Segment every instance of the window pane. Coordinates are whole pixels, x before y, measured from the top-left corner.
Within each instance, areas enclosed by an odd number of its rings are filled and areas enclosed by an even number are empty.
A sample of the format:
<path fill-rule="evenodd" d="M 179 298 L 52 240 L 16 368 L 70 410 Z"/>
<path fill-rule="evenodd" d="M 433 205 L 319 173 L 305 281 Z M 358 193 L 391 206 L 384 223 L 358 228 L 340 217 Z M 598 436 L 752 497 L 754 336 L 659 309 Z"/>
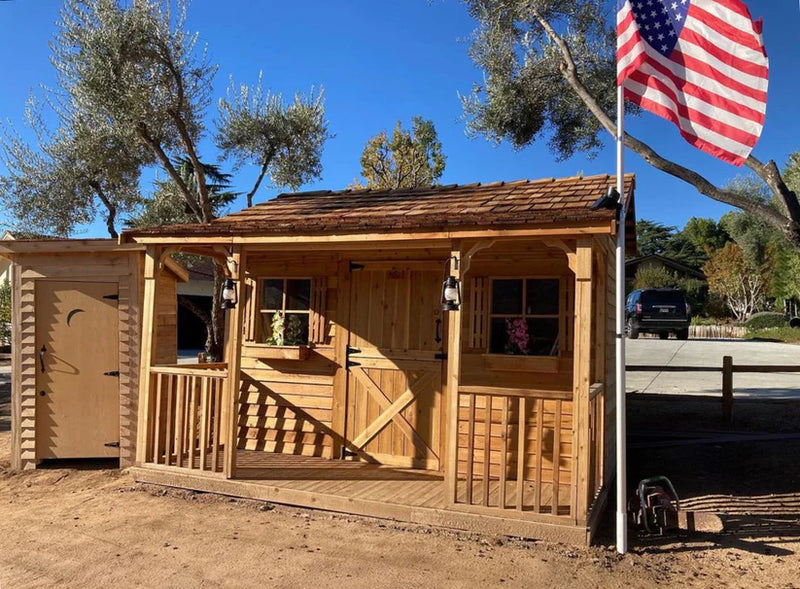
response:
<path fill-rule="evenodd" d="M 559 320 L 556 318 L 534 318 L 532 319 L 527 319 L 527 332 L 529 339 L 528 352 L 530 355 L 551 356 L 558 355 L 558 346 Z"/>
<path fill-rule="evenodd" d="M 527 279 L 526 306 L 526 314 L 531 315 L 557 315 L 559 312 L 559 279 Z"/>
<path fill-rule="evenodd" d="M 522 310 L 522 279 L 502 279 L 492 281 L 492 314 L 506 314 L 510 315 L 521 314 Z"/>
<path fill-rule="evenodd" d="M 309 332 L 309 315 L 306 313 L 287 313 L 285 318 L 284 337 L 284 345 L 304 345 L 308 344 Z"/>
<path fill-rule="evenodd" d="M 311 281 L 307 279 L 288 279 L 287 284 L 286 310 L 309 310 L 310 298 Z"/>
<path fill-rule="evenodd" d="M 261 308 L 271 310 L 281 310 L 283 307 L 283 279 L 269 279 L 263 281 L 262 296 L 262 303 Z"/>
<path fill-rule="evenodd" d="M 490 353 L 518 355 L 528 355 L 530 340 L 528 333 L 528 325 L 522 317 L 515 318 L 492 318 L 491 322 Z"/>

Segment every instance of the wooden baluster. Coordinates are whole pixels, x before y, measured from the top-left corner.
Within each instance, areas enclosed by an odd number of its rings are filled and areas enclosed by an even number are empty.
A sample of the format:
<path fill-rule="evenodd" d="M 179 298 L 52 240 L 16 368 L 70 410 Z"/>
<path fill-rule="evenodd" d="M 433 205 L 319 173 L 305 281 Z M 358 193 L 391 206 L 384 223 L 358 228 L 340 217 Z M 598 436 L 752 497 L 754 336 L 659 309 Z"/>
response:
<path fill-rule="evenodd" d="M 517 463 L 517 495 L 516 500 L 517 510 L 522 511 L 524 502 L 525 455 L 526 445 L 527 405 L 525 397 L 519 397 L 518 436 Z"/>
<path fill-rule="evenodd" d="M 484 434 L 484 457 L 483 470 L 482 493 L 483 505 L 488 507 L 489 505 L 491 466 L 491 431 L 492 419 L 493 397 L 487 394 L 485 405 L 485 414 L 484 425 L 485 429 Z"/>
<path fill-rule="evenodd" d="M 208 426 L 209 400 L 209 384 L 213 380 L 205 376 L 201 382 L 201 405 L 200 428 L 200 436 L 199 445 L 200 457 L 199 464 L 200 470 L 205 470 L 206 466 L 208 443 L 208 435 L 209 431 Z"/>
<path fill-rule="evenodd" d="M 160 435 L 162 426 L 161 421 L 162 389 L 162 375 L 157 373 L 155 381 L 155 395 L 150 395 L 150 399 L 155 401 L 155 415 L 154 424 L 153 447 L 153 451 L 152 462 L 158 464 L 160 456 Z M 152 375 L 151 377 L 151 383 L 153 382 Z"/>
<path fill-rule="evenodd" d="M 221 416 L 222 412 L 222 401 L 224 384 L 218 380 L 218 384 L 215 397 L 213 418 L 214 422 L 214 442 L 212 454 L 213 464 L 212 471 L 217 472 L 221 470 L 219 463 L 220 447 L 221 442 L 222 426 Z"/>
<path fill-rule="evenodd" d="M 475 445 L 474 443 L 476 408 L 476 395 L 471 393 L 468 397 L 469 401 L 468 416 L 468 428 L 466 478 L 466 503 L 472 506 L 473 494 L 473 469 Z"/>
<path fill-rule="evenodd" d="M 543 423 L 544 403 L 544 399 L 536 399 L 536 419 L 535 472 L 534 505 L 534 513 L 541 513 L 542 480 L 543 460 L 543 440 L 544 432 Z"/>
<path fill-rule="evenodd" d="M 188 448 L 189 452 L 188 463 L 188 468 L 193 469 L 194 465 L 196 451 L 197 425 L 197 377 L 191 376 L 190 397 Z M 206 380 L 202 376 L 200 380 Z"/>
<path fill-rule="evenodd" d="M 560 475 L 560 447 L 561 429 L 562 407 L 562 401 L 557 399 L 554 423 L 553 448 L 553 473 L 552 477 L 553 481 L 552 490 L 552 515 L 558 515 L 559 505 Z M 571 506 L 570 511 L 571 516 L 574 512 L 575 506 Z M 572 484 L 578 484 L 574 480 Z"/>
<path fill-rule="evenodd" d="M 502 397 L 502 402 L 501 435 L 500 439 L 501 445 L 499 483 L 499 491 L 498 506 L 502 509 L 506 509 L 507 460 L 508 446 L 507 448 L 508 432 L 508 413 L 509 397 Z"/>
<path fill-rule="evenodd" d="M 183 459 L 184 419 L 184 412 L 186 388 L 186 377 L 183 375 L 177 375 L 176 396 L 175 427 L 176 466 L 182 467 Z"/>
<path fill-rule="evenodd" d="M 173 424 L 173 382 L 176 376 L 168 374 L 167 379 L 166 413 L 165 430 L 165 456 L 164 465 L 171 465 L 171 457 L 174 437 Z"/>

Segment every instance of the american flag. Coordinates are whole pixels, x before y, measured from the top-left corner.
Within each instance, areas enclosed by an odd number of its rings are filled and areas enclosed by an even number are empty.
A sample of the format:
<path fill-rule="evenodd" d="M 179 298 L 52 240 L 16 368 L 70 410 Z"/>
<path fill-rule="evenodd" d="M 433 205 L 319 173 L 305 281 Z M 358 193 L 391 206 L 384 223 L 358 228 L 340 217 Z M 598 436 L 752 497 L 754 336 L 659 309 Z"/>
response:
<path fill-rule="evenodd" d="M 765 119 L 768 79 L 768 62 L 761 35 L 761 21 L 754 22 L 746 6 L 739 0 L 618 0 L 617 27 L 617 66 L 618 84 L 623 85 L 626 99 L 676 124 L 687 141 L 696 147 L 734 165 L 742 165 L 760 136 Z"/>

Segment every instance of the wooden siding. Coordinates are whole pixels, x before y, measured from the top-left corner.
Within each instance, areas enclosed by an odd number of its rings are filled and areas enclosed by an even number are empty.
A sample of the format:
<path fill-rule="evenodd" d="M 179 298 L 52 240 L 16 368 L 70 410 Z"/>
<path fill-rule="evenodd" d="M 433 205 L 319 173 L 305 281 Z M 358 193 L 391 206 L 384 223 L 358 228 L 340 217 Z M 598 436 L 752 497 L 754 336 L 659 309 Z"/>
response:
<path fill-rule="evenodd" d="M 156 327 L 155 350 L 155 362 L 159 364 L 171 364 L 177 362 L 177 278 L 166 269 L 161 268 L 156 295 Z"/>

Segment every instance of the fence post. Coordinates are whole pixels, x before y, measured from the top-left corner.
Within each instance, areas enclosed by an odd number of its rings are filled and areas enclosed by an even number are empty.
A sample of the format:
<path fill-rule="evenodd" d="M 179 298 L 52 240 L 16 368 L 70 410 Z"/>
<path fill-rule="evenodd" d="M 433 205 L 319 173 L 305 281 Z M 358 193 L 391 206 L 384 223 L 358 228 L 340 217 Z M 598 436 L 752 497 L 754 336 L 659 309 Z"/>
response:
<path fill-rule="evenodd" d="M 722 383 L 722 406 L 723 422 L 728 423 L 732 422 L 733 400 L 733 360 L 731 356 L 723 356 Z"/>

